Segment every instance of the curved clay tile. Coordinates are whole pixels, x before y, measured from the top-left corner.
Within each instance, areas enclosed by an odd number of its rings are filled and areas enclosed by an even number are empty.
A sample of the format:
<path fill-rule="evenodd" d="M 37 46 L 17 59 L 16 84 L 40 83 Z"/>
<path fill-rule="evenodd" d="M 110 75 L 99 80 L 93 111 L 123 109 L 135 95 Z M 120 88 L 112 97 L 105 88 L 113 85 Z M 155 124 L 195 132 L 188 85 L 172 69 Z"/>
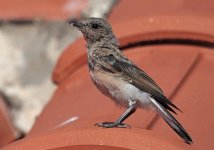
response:
<path fill-rule="evenodd" d="M 19 19 L 24 20 L 31 20 L 37 18 L 35 19 L 55 20 L 63 20 L 68 18 L 69 17 L 79 17 L 81 12 L 86 8 L 87 4 L 87 0 L 36 0 L 17 0 L 10 2 L 12 1 L 4 0 L 0 0 L 0 18 L 4 20 L 10 20 L 10 19 L 19 21 Z"/>
<path fill-rule="evenodd" d="M 13 128 L 8 112 L 6 105 L 5 106 L 3 98 L 0 94 L 0 147 L 2 147 L 10 143 L 16 139 L 15 129 Z"/>

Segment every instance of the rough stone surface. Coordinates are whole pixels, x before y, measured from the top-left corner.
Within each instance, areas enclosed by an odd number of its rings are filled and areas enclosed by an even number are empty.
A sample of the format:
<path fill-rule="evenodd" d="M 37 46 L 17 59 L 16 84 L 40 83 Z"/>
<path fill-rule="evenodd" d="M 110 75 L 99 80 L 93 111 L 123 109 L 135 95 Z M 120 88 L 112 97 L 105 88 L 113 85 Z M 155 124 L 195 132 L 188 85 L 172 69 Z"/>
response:
<path fill-rule="evenodd" d="M 109 1 L 101 0 L 89 0 L 88 7 L 83 13 L 83 16 L 88 17 L 102 17 L 107 16 L 113 5 L 117 3 L 119 1 L 117 0 L 107 0 Z"/>
<path fill-rule="evenodd" d="M 11 116 L 15 125 L 20 131 L 25 133 L 29 131 L 34 123 L 36 118 L 39 114 L 52 95 L 55 88 L 51 80 L 51 73 L 57 59 L 61 52 L 73 41 L 81 34 L 76 30 L 67 27 L 66 22 L 42 21 L 28 21 L 30 22 L 18 23 L 4 22 L 0 24 L 0 89 L 8 98 L 8 103 L 11 109 Z M 110 9 L 115 0 L 106 1 L 102 0 L 91 0 L 89 3 L 89 8 L 83 12 L 85 16 L 103 17 Z"/>
<path fill-rule="evenodd" d="M 9 97 L 11 109 L 11 113 L 15 123 L 18 128 L 25 132 L 30 129 L 36 117 L 50 98 L 51 94 L 55 88 L 51 81 L 51 73 L 56 60 L 63 49 L 73 40 L 78 36 L 78 32 L 70 32 L 65 23 L 63 22 L 35 22 L 31 24 L 20 25 L 10 24 L 5 24 L 0 27 L 0 80 L 0 90 L 4 92 L 7 97 Z"/>

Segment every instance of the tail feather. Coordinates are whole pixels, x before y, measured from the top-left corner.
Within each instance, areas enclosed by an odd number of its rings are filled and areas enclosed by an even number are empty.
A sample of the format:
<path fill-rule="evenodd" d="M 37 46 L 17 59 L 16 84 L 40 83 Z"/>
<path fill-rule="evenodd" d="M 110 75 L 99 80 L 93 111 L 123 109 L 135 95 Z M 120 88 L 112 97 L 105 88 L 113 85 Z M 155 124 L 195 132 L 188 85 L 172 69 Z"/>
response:
<path fill-rule="evenodd" d="M 156 110 L 166 122 L 183 140 L 188 144 L 191 144 L 193 142 L 190 136 L 187 132 L 182 126 L 168 111 L 159 103 L 155 100 L 156 99 L 151 98 L 151 101 Z"/>

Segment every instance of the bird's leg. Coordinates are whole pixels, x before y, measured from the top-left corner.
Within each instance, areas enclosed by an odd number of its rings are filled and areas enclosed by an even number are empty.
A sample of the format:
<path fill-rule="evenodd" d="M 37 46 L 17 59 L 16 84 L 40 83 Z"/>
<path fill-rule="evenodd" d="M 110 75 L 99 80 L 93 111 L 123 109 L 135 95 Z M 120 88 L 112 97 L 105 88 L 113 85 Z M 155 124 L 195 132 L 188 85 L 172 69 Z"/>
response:
<path fill-rule="evenodd" d="M 132 100 L 129 104 L 129 106 L 127 110 L 114 122 L 110 122 L 96 123 L 95 125 L 99 127 L 108 128 L 118 127 L 119 128 L 124 128 L 129 127 L 130 129 L 130 126 L 126 124 L 122 123 L 125 119 L 126 119 L 132 114 L 136 111 L 136 102 L 132 102 Z"/>

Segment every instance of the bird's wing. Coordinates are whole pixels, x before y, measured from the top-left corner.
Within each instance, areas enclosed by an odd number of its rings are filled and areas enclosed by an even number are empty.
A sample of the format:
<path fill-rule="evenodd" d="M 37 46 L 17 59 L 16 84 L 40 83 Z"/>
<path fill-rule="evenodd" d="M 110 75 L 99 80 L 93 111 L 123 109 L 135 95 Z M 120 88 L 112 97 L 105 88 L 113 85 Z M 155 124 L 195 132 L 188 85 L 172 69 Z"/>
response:
<path fill-rule="evenodd" d="M 175 113 L 175 111 L 169 106 L 171 106 L 179 110 L 174 104 L 165 97 L 163 92 L 160 87 L 156 84 L 154 80 L 151 78 L 143 71 L 136 66 L 123 56 L 119 55 L 115 55 L 114 53 L 108 53 L 107 55 L 103 55 L 100 57 L 98 62 L 102 69 L 112 74 L 113 75 L 120 75 L 124 78 L 123 79 L 127 81 L 131 84 L 143 91 L 148 93 L 156 100 L 165 108 Z"/>

